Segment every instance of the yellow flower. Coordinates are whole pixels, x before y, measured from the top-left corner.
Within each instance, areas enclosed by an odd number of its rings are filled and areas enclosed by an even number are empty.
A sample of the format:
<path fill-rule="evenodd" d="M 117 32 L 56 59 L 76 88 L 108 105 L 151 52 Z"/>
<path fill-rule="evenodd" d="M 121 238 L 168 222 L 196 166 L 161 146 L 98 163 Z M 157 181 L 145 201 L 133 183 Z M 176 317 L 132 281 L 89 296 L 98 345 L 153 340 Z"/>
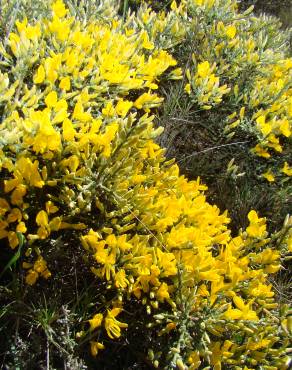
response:
<path fill-rule="evenodd" d="M 234 303 L 237 308 L 234 309 L 229 306 L 229 308 L 224 312 L 223 317 L 228 320 L 241 320 L 239 319 L 246 320 L 257 321 L 258 319 L 256 312 L 251 309 L 250 308 L 250 303 L 246 304 L 244 302 L 242 298 L 238 296 L 234 295 L 233 300 Z"/>
<path fill-rule="evenodd" d="M 36 217 L 36 222 L 38 226 L 45 228 L 48 226 L 48 213 L 47 215 L 46 211 L 43 210 L 39 212 L 38 213 Z"/>
<path fill-rule="evenodd" d="M 261 220 L 260 219 L 258 216 L 256 211 L 252 210 L 251 210 L 248 215 L 248 220 L 249 218 L 250 223 L 257 223 Z"/>
<path fill-rule="evenodd" d="M 58 207 L 54 205 L 52 201 L 47 201 L 46 204 L 46 211 L 48 214 L 52 214 L 57 212 L 59 209 Z"/>
<path fill-rule="evenodd" d="M 47 269 L 43 272 L 42 273 L 42 277 L 46 279 L 50 278 L 51 276 L 51 272 Z"/>
<path fill-rule="evenodd" d="M 55 107 L 55 106 L 57 103 L 58 98 L 57 95 L 56 91 L 51 91 L 47 96 L 45 99 L 45 102 L 48 108 L 50 108 Z"/>
<path fill-rule="evenodd" d="M 27 27 L 28 21 L 27 17 L 25 17 L 21 23 L 19 20 L 16 20 L 15 24 L 19 33 L 23 32 L 25 31 Z"/>
<path fill-rule="evenodd" d="M 112 104 L 112 102 L 108 102 L 106 106 L 102 109 L 102 114 L 106 117 L 113 117 L 115 114 L 115 110 Z"/>
<path fill-rule="evenodd" d="M 169 75 L 169 78 L 173 80 L 179 80 L 183 78 L 182 71 L 183 70 L 179 67 L 180 68 L 177 68 L 171 71 Z"/>
<path fill-rule="evenodd" d="M 253 210 L 249 212 L 248 217 L 250 223 L 246 230 L 247 233 L 250 237 L 255 238 L 260 238 L 264 236 L 266 231 L 266 227 L 265 220 L 264 218 L 259 218 L 256 212 L 256 211 Z"/>
<path fill-rule="evenodd" d="M 281 267 L 282 266 L 278 263 L 279 264 L 272 264 L 265 266 L 264 271 L 264 272 L 269 274 L 273 274 L 279 271 Z"/>
<path fill-rule="evenodd" d="M 190 95 L 191 93 L 191 86 L 189 83 L 185 85 L 184 91 L 188 94 Z"/>
<path fill-rule="evenodd" d="M 44 182 L 41 177 L 40 173 L 38 171 L 38 161 L 34 161 L 32 164 L 32 161 L 28 158 L 21 157 L 16 163 L 15 167 L 27 182 L 30 185 L 36 187 L 41 188 L 44 186 Z"/>
<path fill-rule="evenodd" d="M 160 105 L 160 104 L 163 100 L 163 98 L 159 98 L 156 94 L 144 93 L 134 102 L 134 106 L 138 109 L 142 109 L 142 107 L 145 111 L 149 111 L 149 108 L 152 108 Z"/>
<path fill-rule="evenodd" d="M 45 78 L 45 70 L 43 66 L 41 64 L 38 68 L 38 69 L 35 75 L 34 74 L 33 82 L 36 84 L 40 84 L 44 82 Z"/>
<path fill-rule="evenodd" d="M 262 178 L 263 177 L 269 182 L 273 182 L 275 181 L 275 177 L 270 168 L 268 171 L 262 174 Z"/>
<path fill-rule="evenodd" d="M 121 117 L 125 117 L 131 107 L 132 107 L 133 103 L 129 101 L 120 99 L 118 103 L 115 108 L 117 114 L 121 116 Z"/>
<path fill-rule="evenodd" d="M 48 150 L 55 151 L 59 149 L 61 144 L 61 140 L 60 133 L 53 126 L 50 118 L 51 114 L 51 110 L 47 108 L 42 111 L 37 111 L 31 110 L 29 118 L 27 121 L 27 125 L 34 128 L 37 132 L 31 137 L 27 137 L 27 144 L 33 146 L 33 150 L 37 153 L 43 153 Z M 54 104 L 55 99 L 53 94 L 48 97 L 47 102 L 49 105 Z"/>
<path fill-rule="evenodd" d="M 191 369 L 195 369 L 194 370 L 198 369 L 201 364 L 200 358 L 200 354 L 199 351 L 194 351 L 192 352 L 191 352 L 188 358 L 188 364 L 191 365 Z"/>
<path fill-rule="evenodd" d="M 68 10 L 66 9 L 65 5 L 62 0 L 58 0 L 54 2 L 52 6 L 53 14 L 58 17 L 61 18 L 65 16 L 67 14 Z"/>
<path fill-rule="evenodd" d="M 144 175 L 140 175 L 136 174 L 138 175 L 133 175 L 131 178 L 131 182 L 134 184 L 138 184 L 146 180 L 148 178 Z"/>
<path fill-rule="evenodd" d="M 27 190 L 27 186 L 23 184 L 19 184 L 14 190 L 11 196 L 11 203 L 14 205 L 21 206 L 23 203 L 23 198 L 26 194 Z"/>
<path fill-rule="evenodd" d="M 68 167 L 71 171 L 72 172 L 76 172 L 77 169 L 79 165 L 80 161 L 79 162 L 79 157 L 77 155 L 73 155 L 66 159 L 65 159 L 59 163 L 63 166 L 66 167 Z"/>
<path fill-rule="evenodd" d="M 245 113 L 245 109 L 247 108 L 243 107 L 240 109 L 239 117 L 240 115 L 240 119 L 243 119 Z"/>
<path fill-rule="evenodd" d="M 12 231 L 9 231 L 7 237 L 8 235 L 8 238 L 9 244 L 12 249 L 15 249 L 19 244 L 19 242 L 16 232 Z"/>
<path fill-rule="evenodd" d="M 49 223 L 49 225 L 48 229 L 51 231 L 57 231 L 61 228 L 62 222 L 60 217 L 54 217 L 54 219 L 53 217 Z"/>
<path fill-rule="evenodd" d="M 155 295 L 156 295 L 157 299 L 161 302 L 163 302 L 166 298 L 166 300 L 170 298 L 168 290 L 168 288 L 167 284 L 163 282 L 160 286 Z"/>
<path fill-rule="evenodd" d="M 22 215 L 21 211 L 17 208 L 13 208 L 8 215 L 6 219 L 8 223 L 10 223 L 18 221 L 18 222 L 21 221 L 22 217 Z"/>
<path fill-rule="evenodd" d="M 205 78 L 209 75 L 211 71 L 210 70 L 210 65 L 208 61 L 204 61 L 206 62 L 199 63 L 197 69 L 197 73 L 199 77 Z"/>
<path fill-rule="evenodd" d="M 102 343 L 95 341 L 90 341 L 90 347 L 92 356 L 96 357 L 99 351 L 104 349 L 105 347 Z"/>
<path fill-rule="evenodd" d="M 94 330 L 99 327 L 100 327 L 103 319 L 103 315 L 100 313 L 95 315 L 94 315 L 92 319 L 89 320 L 90 328 L 90 330 Z"/>
<path fill-rule="evenodd" d="M 282 152 L 283 150 L 283 149 L 279 142 L 279 138 L 274 135 L 275 134 L 270 134 L 268 137 L 268 141 L 267 146 L 274 149 L 274 150 L 278 152 Z"/>
<path fill-rule="evenodd" d="M 251 296 L 265 298 L 269 298 L 274 296 L 274 292 L 271 291 L 272 287 L 272 285 L 269 285 L 263 284 L 259 281 L 257 280 L 253 280 L 255 281 L 252 281 L 249 287 L 249 293 Z"/>
<path fill-rule="evenodd" d="M 270 123 L 266 123 L 266 119 L 265 115 L 260 115 L 256 120 L 257 123 L 260 130 L 265 136 L 269 134 L 272 130 L 272 127 Z"/>
<path fill-rule="evenodd" d="M 257 257 L 254 257 L 254 261 L 255 263 L 264 264 L 272 264 L 275 262 L 279 261 L 280 256 L 280 252 L 278 250 L 274 250 L 270 248 L 268 248 L 255 256 Z"/>
<path fill-rule="evenodd" d="M 36 238 L 38 238 L 42 240 L 46 239 L 49 235 L 49 231 L 45 228 L 43 227 L 39 227 L 37 231 L 37 235 Z"/>
<path fill-rule="evenodd" d="M 23 222 L 21 222 L 17 225 L 16 230 L 17 232 L 22 233 L 26 233 L 27 229 L 25 223 Z"/>
<path fill-rule="evenodd" d="M 279 128 L 282 134 L 286 137 L 290 137 L 291 135 L 291 131 L 288 119 L 284 119 L 280 122 L 280 126 Z"/>
<path fill-rule="evenodd" d="M 270 158 L 271 156 L 269 152 L 265 149 L 263 148 L 261 144 L 257 144 L 256 147 L 254 147 L 252 151 L 257 155 L 265 158 Z"/>
<path fill-rule="evenodd" d="M 121 328 L 127 328 L 128 324 L 120 322 L 114 318 L 123 310 L 120 308 L 113 308 L 113 309 L 109 311 L 108 309 L 107 314 L 107 315 L 105 319 L 105 328 L 109 337 L 112 339 L 119 338 L 121 335 Z"/>
<path fill-rule="evenodd" d="M 247 346 L 247 349 L 255 351 L 256 350 L 267 347 L 270 343 L 271 341 L 267 339 L 261 339 L 263 340 L 259 340 L 256 342 L 250 341 Z"/>
<path fill-rule="evenodd" d="M 157 251 L 157 257 L 158 261 L 157 262 L 158 266 L 161 271 L 161 276 L 166 277 L 173 275 L 174 277 L 177 273 L 177 261 L 174 254 L 173 253 L 169 253 L 163 252 L 159 249 Z M 171 207 L 170 206 L 168 212 L 170 212 Z M 173 212 L 176 212 L 175 208 L 174 210 L 173 208 Z"/>
<path fill-rule="evenodd" d="M 228 38 L 233 39 L 235 37 L 237 30 L 235 26 L 234 25 L 230 25 L 230 26 L 225 27 L 225 33 Z"/>
<path fill-rule="evenodd" d="M 40 255 L 37 260 L 34 264 L 33 268 L 36 272 L 40 274 L 44 272 L 45 271 L 47 267 L 46 262 Z"/>
<path fill-rule="evenodd" d="M 4 192 L 7 193 L 11 191 L 20 184 L 21 181 L 17 178 L 15 178 L 8 180 L 4 180 Z"/>
<path fill-rule="evenodd" d="M 59 86 L 62 90 L 67 91 L 69 91 L 71 87 L 71 83 L 70 78 L 68 75 L 67 77 L 63 77 L 60 82 Z"/>
<path fill-rule="evenodd" d="M 175 0 L 173 0 L 171 3 L 171 10 L 175 10 L 173 11 L 177 10 L 177 4 Z"/>
<path fill-rule="evenodd" d="M 105 157 L 109 157 L 111 153 L 111 141 L 114 139 L 117 132 L 119 128 L 119 126 L 117 123 L 113 122 L 113 123 L 107 126 L 105 130 L 105 133 L 99 136 L 97 140 L 97 143 L 102 146 L 103 146 L 103 150 L 102 153 Z"/>
<path fill-rule="evenodd" d="M 200 286 L 197 291 L 197 293 L 199 296 L 206 297 L 210 296 L 210 294 L 208 290 L 206 285 L 204 284 L 200 285 Z"/>
<path fill-rule="evenodd" d="M 34 285 L 36 282 L 38 278 L 39 274 L 35 271 L 33 269 L 29 269 L 27 274 L 25 280 L 28 285 Z"/>
<path fill-rule="evenodd" d="M 2 198 L 0 198 L 0 216 L 1 216 L 7 212 L 9 209 L 10 211 L 10 206 L 6 199 Z"/>
<path fill-rule="evenodd" d="M 79 99 L 76 104 L 74 109 L 72 118 L 78 120 L 82 122 L 87 122 L 91 120 L 92 118 L 91 114 L 87 112 L 84 112 L 84 110 L 82 102 Z"/>
<path fill-rule="evenodd" d="M 290 167 L 289 166 L 287 162 L 285 162 L 283 167 L 281 171 L 283 173 L 290 177 L 292 176 L 292 168 Z"/>
<path fill-rule="evenodd" d="M 59 65 L 58 61 L 53 59 L 54 58 L 47 58 L 45 61 L 44 66 L 48 82 L 54 83 L 57 80 L 58 76 L 57 69 L 58 71 L 58 65 Z"/>
<path fill-rule="evenodd" d="M 115 285 L 117 288 L 121 288 L 125 289 L 127 286 L 129 282 L 126 276 L 125 270 L 124 269 L 120 269 L 115 275 L 114 280 L 115 278 Z"/>
<path fill-rule="evenodd" d="M 65 118 L 63 122 L 62 127 L 63 133 L 62 131 L 63 137 L 63 139 L 66 141 L 73 141 L 76 134 L 76 132 L 72 123 L 68 118 Z"/>
<path fill-rule="evenodd" d="M 114 251 L 109 252 L 109 249 L 100 248 L 95 254 L 95 258 L 97 262 L 103 264 L 104 266 L 102 270 L 102 276 L 104 276 L 105 275 L 107 280 L 110 280 L 111 274 L 114 275 L 115 269 L 114 264 L 115 266 L 116 260 L 116 256 Z"/>
<path fill-rule="evenodd" d="M 154 49 L 154 45 L 153 42 L 150 42 L 148 33 L 145 31 L 143 31 L 141 35 L 142 39 L 142 47 L 145 49 L 150 50 Z"/>

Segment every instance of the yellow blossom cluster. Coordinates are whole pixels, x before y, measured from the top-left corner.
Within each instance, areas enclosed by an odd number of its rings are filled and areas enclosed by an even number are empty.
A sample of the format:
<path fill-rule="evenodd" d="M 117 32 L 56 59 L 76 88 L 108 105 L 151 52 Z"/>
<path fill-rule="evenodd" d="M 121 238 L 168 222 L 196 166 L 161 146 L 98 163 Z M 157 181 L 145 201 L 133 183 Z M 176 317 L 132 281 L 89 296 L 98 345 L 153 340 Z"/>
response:
<path fill-rule="evenodd" d="M 8 49 L 3 56 L 8 63 L 15 63 L 14 68 L 3 74 L 3 91 L 2 104 L 6 106 L 1 125 L 1 133 L 6 140 L 1 144 L 0 161 L 0 169 L 7 172 L 3 185 L 3 189 L 6 196 L 1 198 L 2 214 L 7 216 L 7 221 L 1 225 L 1 239 L 8 236 L 12 249 L 18 245 L 16 232 L 27 233 L 25 222 L 29 219 L 30 205 L 23 199 L 33 190 L 46 188 L 47 197 L 43 210 L 39 211 L 35 217 L 36 232 L 29 234 L 28 240 L 46 239 L 51 232 L 66 228 L 82 229 L 84 224 L 69 224 L 66 215 L 52 217 L 59 209 L 51 199 L 50 188 L 58 187 L 61 183 L 76 184 L 84 181 L 89 169 L 86 163 L 90 155 L 101 156 L 104 160 L 110 156 L 112 151 L 112 143 L 117 133 L 127 122 L 123 120 L 131 108 L 148 111 L 161 103 L 162 99 L 151 91 L 157 89 L 156 78 L 168 68 L 176 64 L 175 60 L 164 50 L 158 50 L 147 58 L 144 54 L 145 46 L 142 42 L 144 32 L 128 33 L 116 21 L 111 25 L 95 22 L 85 26 L 71 17 L 62 2 L 58 1 L 52 6 L 52 18 L 43 23 L 40 21 L 31 26 L 26 19 L 16 22 L 17 31 L 9 36 Z M 21 78 L 16 79 L 12 72 L 22 63 L 32 49 L 38 49 L 34 62 L 32 79 L 25 81 L 25 69 Z M 69 209 L 75 207 L 71 194 L 73 190 L 66 187 L 67 194 L 59 194 L 62 201 L 68 203 Z M 136 100 L 130 101 L 125 97 L 133 90 L 139 90 Z M 145 126 L 151 119 L 144 116 Z M 82 201 L 79 195 L 77 203 L 81 206 Z"/>
<path fill-rule="evenodd" d="M 275 153 L 282 153 L 285 149 L 287 152 L 287 145 L 283 143 L 288 142 L 292 135 L 292 90 L 291 86 L 292 76 L 292 59 L 282 59 L 276 64 L 268 68 L 264 72 L 266 77 L 258 80 L 251 94 L 250 107 L 256 111 L 252 118 L 255 120 L 257 127 L 261 134 L 262 138 L 253 150 L 259 156 L 266 158 L 270 158 Z M 282 169 L 278 169 L 279 172 L 291 177 L 291 171 L 287 162 L 285 162 Z M 269 182 L 275 181 L 275 176 L 271 173 L 270 177 L 265 176 Z M 263 108 L 257 108 L 265 106 Z"/>
<path fill-rule="evenodd" d="M 223 95 L 228 93 L 231 90 L 225 85 L 219 86 L 219 78 L 213 73 L 215 66 L 210 67 L 209 61 L 206 61 L 198 64 L 196 73 L 193 77 L 188 69 L 186 73 L 188 79 L 190 82 L 185 86 L 185 90 L 196 103 L 204 109 L 210 110 L 214 105 L 219 104 L 222 100 Z"/>
<path fill-rule="evenodd" d="M 178 3 L 172 2 L 171 9 L 184 24 L 186 39 L 192 46 L 188 48 L 192 51 L 185 62 L 194 66 L 185 69 L 186 78 L 185 91 L 194 105 L 201 109 L 211 109 L 216 106 L 216 120 L 221 123 L 225 122 L 224 131 L 229 139 L 240 130 L 253 135 L 253 142 L 250 147 L 252 153 L 267 160 L 262 165 L 267 168 L 267 175 L 261 174 L 271 183 L 285 176 L 291 177 L 290 171 L 285 171 L 291 167 L 291 145 L 292 127 L 291 102 L 292 60 L 288 51 L 289 40 L 285 34 L 279 30 L 279 26 L 263 16 L 255 17 L 251 15 L 252 8 L 248 9 L 242 14 L 238 11 L 237 1 L 227 0 L 184 0 Z M 271 175 L 268 166 L 271 164 L 275 165 Z"/>
<path fill-rule="evenodd" d="M 25 262 L 23 264 L 23 268 L 28 269 L 29 269 L 27 274 L 26 277 L 26 283 L 30 285 L 34 285 L 36 282 L 39 276 L 41 276 L 47 279 L 51 277 L 51 273 L 50 272 L 47 268 L 47 264 L 45 260 L 44 260 L 42 256 L 39 256 L 33 265 L 29 263 Z"/>
<path fill-rule="evenodd" d="M 93 357 L 106 347 L 102 340 L 120 338 L 136 318 L 134 303 L 145 308 L 145 316 L 150 319 L 144 330 L 156 339 L 172 333 L 165 354 L 153 353 L 149 358 L 155 366 L 164 361 L 167 369 L 197 369 L 204 365 L 219 369 L 224 366 L 261 368 L 267 370 L 285 368 L 290 332 L 285 320 L 287 311 L 280 313 L 268 277 L 281 268 L 281 252 L 291 252 L 291 218 L 286 220 L 283 230 L 270 237 L 266 230 L 266 221 L 253 210 L 248 214 L 249 226 L 236 237 L 231 236 L 228 215 L 206 201 L 205 187 L 200 180 L 190 181 L 180 175 L 178 165 L 164 158 L 164 151 L 154 140 L 162 131 L 155 128 L 151 111 L 163 102 L 157 91 L 160 77 L 180 79 L 180 70 L 172 69 L 178 63 L 164 48 L 158 31 L 167 29 L 174 15 L 153 17 L 153 13 L 144 5 L 136 19 L 132 13 L 122 20 L 115 15 L 106 21 L 99 17 L 81 21 L 71 13 L 62 0 L 52 1 L 50 17 L 30 23 L 26 18 L 17 21 L 6 45 L 1 52 L 3 61 L 0 79 L 2 119 L 0 125 L 0 239 L 12 248 L 22 252 L 22 266 L 26 271 L 26 283 L 30 285 L 45 283 L 38 277 L 55 278 L 46 259 L 46 251 L 54 246 L 53 239 L 70 240 L 70 249 L 80 245 L 93 274 L 102 284 L 96 288 L 113 293 L 114 298 L 96 307 L 92 317 L 84 325 L 84 336 L 88 335 Z M 206 98 L 201 104 L 217 104 L 228 89 L 224 84 L 220 88 L 216 68 L 205 59 L 198 66 L 193 88 L 203 89 Z M 192 5 L 210 9 L 216 1 L 196 1 Z M 226 37 L 233 40 L 237 30 L 223 26 Z M 147 21 L 156 23 L 156 31 L 147 32 Z M 178 7 L 173 3 L 173 13 L 180 15 L 185 5 Z M 126 320 L 125 305 L 135 319 Z M 289 165 L 285 164 L 285 172 L 289 171 Z M 118 315 L 124 315 L 120 322 Z"/>

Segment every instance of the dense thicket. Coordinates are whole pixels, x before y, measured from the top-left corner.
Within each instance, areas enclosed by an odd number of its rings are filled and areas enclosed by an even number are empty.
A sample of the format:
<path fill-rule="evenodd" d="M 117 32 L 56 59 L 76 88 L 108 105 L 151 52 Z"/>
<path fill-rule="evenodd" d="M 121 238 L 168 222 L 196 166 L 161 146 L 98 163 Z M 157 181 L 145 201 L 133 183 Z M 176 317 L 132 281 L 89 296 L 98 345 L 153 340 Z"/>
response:
<path fill-rule="evenodd" d="M 164 149 L 156 143 L 163 130 L 155 124 L 155 115 L 163 104 L 162 90 L 169 86 L 181 89 L 181 103 L 198 110 L 202 124 L 207 124 L 210 117 L 220 117 L 220 129 L 229 139 L 238 132 L 247 134 L 249 155 L 259 176 L 289 192 L 291 170 L 291 78 L 292 62 L 286 54 L 286 38 L 269 19 L 254 17 L 249 10 L 240 15 L 235 1 L 227 0 L 186 0 L 154 13 L 147 4 L 137 5 L 134 13 L 114 1 L 80 2 L 57 0 L 45 6 L 41 1 L 22 1 L 14 10 L 9 2 L 3 2 L 3 17 L 11 22 L 1 24 L 6 33 L 1 42 L 0 107 L 0 228 L 1 250 L 1 329 L 7 336 L 1 343 L 3 366 L 9 369 L 56 368 L 125 368 L 139 359 L 149 366 L 168 369 L 286 369 L 289 365 L 289 341 L 291 337 L 291 318 L 288 305 L 277 303 L 270 279 L 290 257 L 292 248 L 291 217 L 287 216 L 283 227 L 271 235 L 267 230 L 266 220 L 253 209 L 249 209 L 246 228 L 231 232 L 229 215 L 205 200 L 206 187 L 199 178 L 191 181 L 180 175 L 178 164 L 166 158 Z M 124 348 L 131 352 L 130 360 Z M 231 162 L 229 170 L 235 172 Z"/>

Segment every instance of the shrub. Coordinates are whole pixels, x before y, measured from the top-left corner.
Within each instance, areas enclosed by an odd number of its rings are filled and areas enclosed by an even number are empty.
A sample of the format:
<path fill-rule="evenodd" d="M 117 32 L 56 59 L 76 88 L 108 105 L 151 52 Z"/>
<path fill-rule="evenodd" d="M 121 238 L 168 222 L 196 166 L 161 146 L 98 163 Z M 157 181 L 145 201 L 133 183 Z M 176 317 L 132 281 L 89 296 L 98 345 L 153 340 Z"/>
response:
<path fill-rule="evenodd" d="M 213 199 L 224 209 L 227 205 L 235 219 L 240 211 L 237 204 L 249 204 L 241 218 L 245 218 L 249 208 L 262 198 L 262 193 L 270 193 L 269 200 L 266 196 L 257 207 L 273 220 L 274 228 L 278 226 L 283 216 L 291 207 L 291 61 L 289 45 L 290 30 L 281 31 L 279 20 L 263 15 L 255 17 L 251 12 L 252 8 L 240 13 L 236 1 L 181 1 L 179 5 L 173 1 L 169 13 L 177 14 L 178 30 L 184 30 L 183 40 L 172 50 L 183 70 L 184 79 L 174 84 L 165 84 L 162 89 L 165 100 L 158 119 L 166 129 L 159 142 L 168 147 L 168 156 L 177 158 L 183 171 L 191 177 L 202 176 L 214 193 Z M 249 187 L 253 189 L 250 195 L 243 197 Z M 213 161 L 208 160 L 211 152 Z M 238 195 L 234 192 L 238 188 Z"/>
<path fill-rule="evenodd" d="M 181 78 L 175 59 L 164 49 L 180 42 L 172 29 L 173 39 L 163 38 L 163 31 L 176 22 L 177 8 L 165 18 L 161 13 L 156 19 L 144 5 L 138 13 L 120 17 L 112 2 L 101 2 L 90 10 L 87 3 L 65 5 L 61 0 L 52 3 L 49 17 L 18 20 L 2 46 L 1 76 L 0 203 L 0 238 L 5 247 L 16 251 L 2 272 L 2 277 L 15 264 L 13 277 L 2 293 L 4 328 L 10 332 L 8 325 L 17 317 L 14 345 L 6 362 L 12 368 L 20 364 L 29 368 L 31 359 L 25 359 L 29 346 L 26 336 L 41 344 L 47 367 L 50 366 L 50 347 L 55 349 L 53 366 L 60 368 L 60 358 L 80 369 L 85 359 L 93 367 L 115 368 L 115 342 L 126 345 L 156 367 L 170 369 L 194 369 L 211 366 L 215 369 L 259 367 L 269 370 L 288 367 L 287 349 L 291 333 L 289 307 L 276 304 L 269 276 L 281 269 L 281 263 L 292 250 L 291 218 L 287 217 L 282 229 L 272 235 L 267 234 L 266 220 L 252 210 L 248 214 L 249 226 L 232 238 L 227 214 L 207 202 L 200 179 L 189 181 L 179 174 L 179 169 L 173 160 L 166 160 L 163 149 L 153 140 L 163 131 L 154 127 L 152 111 L 164 101 L 156 92 L 160 78 Z M 205 78 L 217 80 L 209 63 L 198 65 L 197 75 L 209 73 L 198 82 L 202 86 Z M 144 15 L 155 23 L 149 34 L 139 20 Z M 211 95 L 212 103 L 229 92 L 217 86 L 218 91 Z M 96 360 L 87 360 L 85 344 Z"/>

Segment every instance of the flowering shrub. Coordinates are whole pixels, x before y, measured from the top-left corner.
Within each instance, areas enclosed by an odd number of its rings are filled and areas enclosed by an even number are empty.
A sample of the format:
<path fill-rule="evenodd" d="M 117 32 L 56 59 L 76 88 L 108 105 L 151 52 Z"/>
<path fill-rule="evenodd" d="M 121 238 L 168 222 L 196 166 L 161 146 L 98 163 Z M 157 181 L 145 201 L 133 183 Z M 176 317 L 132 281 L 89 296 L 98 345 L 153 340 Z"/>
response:
<path fill-rule="evenodd" d="M 177 28 L 184 37 L 176 51 L 179 56 L 179 61 L 186 75 L 184 89 L 193 106 L 193 110 L 200 116 L 205 117 L 203 110 L 212 110 L 212 114 L 226 136 L 226 141 L 243 133 L 250 138 L 250 149 L 255 155 L 266 159 L 256 172 L 270 182 L 274 182 L 277 178 L 282 181 L 289 181 L 291 164 L 291 134 L 292 130 L 291 105 L 291 81 L 292 62 L 289 52 L 289 39 L 290 31 L 284 32 L 280 31 L 278 23 L 264 16 L 256 17 L 251 14 L 252 7 L 241 14 L 236 1 L 222 0 L 184 0 L 179 2 L 173 1 L 167 17 L 177 17 Z M 274 176 L 267 176 L 261 172 L 265 167 L 267 171 L 273 166 Z M 172 34 L 176 34 L 173 28 Z"/>
<path fill-rule="evenodd" d="M 101 15 L 111 11 L 112 18 L 90 16 L 79 19 L 72 4 L 57 0 L 52 3 L 49 17 L 29 22 L 27 18 L 17 20 L 6 44 L 1 45 L 1 61 L 0 188 L 0 239 L 18 253 L 26 284 L 35 290 L 55 278 L 46 256 L 59 240 L 72 252 L 81 244 L 84 251 L 80 263 L 90 267 L 97 291 L 106 299 L 91 309 L 91 316 L 78 322 L 77 340 L 89 343 L 92 356 L 101 356 L 111 342 L 139 329 L 136 307 L 140 306 L 145 317 L 142 336 L 150 338 L 147 356 L 155 367 L 170 369 L 195 369 L 211 366 L 215 369 L 230 366 L 236 369 L 260 367 L 269 370 L 288 367 L 287 349 L 291 332 L 288 307 L 279 307 L 274 298 L 274 292 L 268 278 L 280 269 L 282 260 L 292 251 L 291 218 L 287 217 L 283 229 L 272 235 L 268 235 L 265 220 L 253 210 L 248 214 L 249 226 L 233 238 L 228 227 L 229 217 L 207 202 L 200 179 L 189 181 L 179 174 L 178 165 L 164 158 L 164 150 L 153 141 L 163 130 L 154 128 L 152 110 L 164 101 L 156 92 L 160 78 L 180 79 L 181 74 L 176 61 L 165 49 L 176 44 L 183 33 L 169 41 L 162 34 L 170 25 L 174 35 L 178 26 L 173 20 L 180 11 L 173 3 L 173 14 L 156 17 L 143 5 L 137 15 L 131 14 L 122 20 L 109 1 L 100 2 L 98 9 Z M 218 104 L 230 92 L 228 87 L 219 83 L 218 77 L 222 72 L 208 62 L 201 62 L 194 73 L 189 73 L 190 86 L 186 91 L 204 108 Z M 194 1 L 201 13 L 214 5 L 214 1 Z M 154 24 L 149 34 L 139 20 L 144 14 L 144 23 Z M 231 40 L 236 32 L 234 28 L 223 29 Z"/>

